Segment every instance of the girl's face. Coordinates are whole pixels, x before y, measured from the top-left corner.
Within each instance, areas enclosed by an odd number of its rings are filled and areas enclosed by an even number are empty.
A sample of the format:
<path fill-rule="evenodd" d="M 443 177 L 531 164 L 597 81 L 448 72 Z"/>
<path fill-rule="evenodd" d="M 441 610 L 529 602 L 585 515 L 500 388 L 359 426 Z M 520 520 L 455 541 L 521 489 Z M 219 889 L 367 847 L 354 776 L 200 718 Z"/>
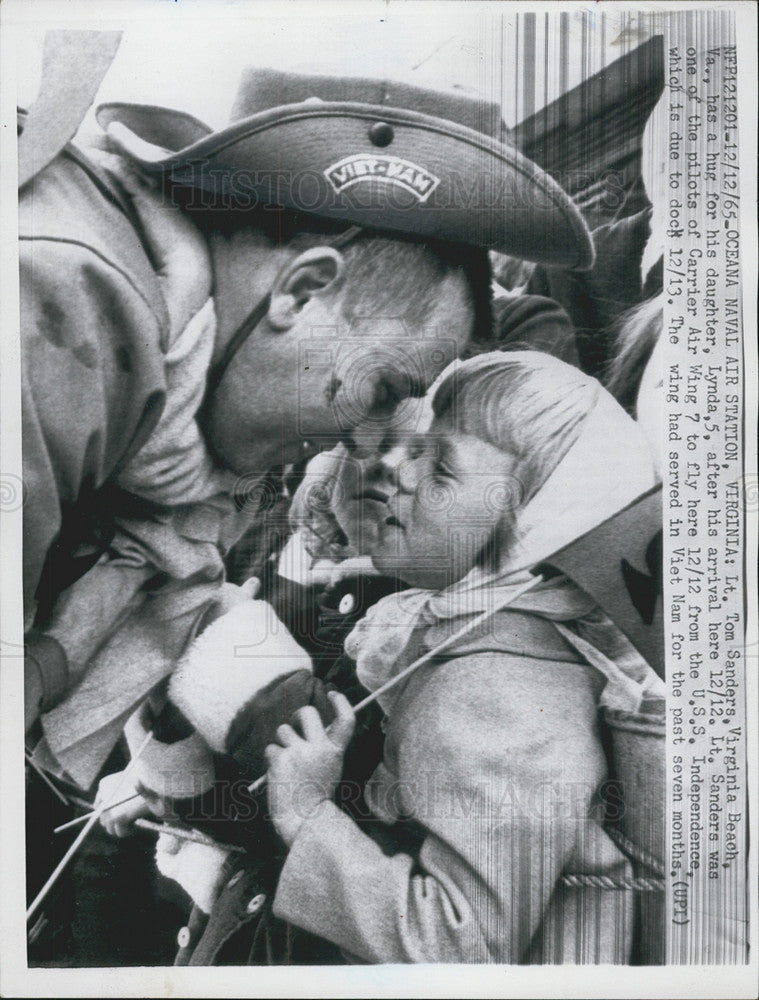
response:
<path fill-rule="evenodd" d="M 412 585 L 439 590 L 461 579 L 476 564 L 486 548 L 497 543 L 497 529 L 515 509 L 521 498 L 515 458 L 476 437 L 460 432 L 443 419 L 437 419 L 427 434 L 410 439 L 394 471 L 394 490 L 388 498 L 384 520 L 380 523 L 377 539 L 371 550 L 372 562 L 381 572 L 393 572 Z"/>

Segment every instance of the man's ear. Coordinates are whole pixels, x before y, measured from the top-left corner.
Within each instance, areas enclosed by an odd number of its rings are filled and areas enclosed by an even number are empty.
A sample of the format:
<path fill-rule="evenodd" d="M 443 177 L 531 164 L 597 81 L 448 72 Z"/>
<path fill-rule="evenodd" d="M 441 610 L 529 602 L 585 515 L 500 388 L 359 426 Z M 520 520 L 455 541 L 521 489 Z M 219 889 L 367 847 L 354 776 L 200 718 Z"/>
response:
<path fill-rule="evenodd" d="M 334 290 L 341 280 L 344 269 L 344 260 L 339 251 L 327 246 L 309 248 L 287 264 L 279 274 L 272 288 L 268 313 L 268 321 L 273 328 L 282 331 L 288 330 L 293 324 L 300 312 L 312 297 L 328 290 Z"/>

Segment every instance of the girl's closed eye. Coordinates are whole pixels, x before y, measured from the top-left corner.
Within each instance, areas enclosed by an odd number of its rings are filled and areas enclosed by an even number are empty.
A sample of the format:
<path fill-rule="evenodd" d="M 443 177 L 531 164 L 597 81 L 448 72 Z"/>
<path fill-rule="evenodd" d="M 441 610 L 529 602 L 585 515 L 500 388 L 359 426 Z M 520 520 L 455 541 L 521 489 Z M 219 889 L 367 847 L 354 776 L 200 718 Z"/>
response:
<path fill-rule="evenodd" d="M 433 469 L 433 474 L 436 478 L 443 479 L 456 479 L 455 474 L 450 466 L 442 459 L 437 459 L 434 464 Z"/>
<path fill-rule="evenodd" d="M 425 450 L 426 444 L 425 439 L 421 436 L 411 438 L 406 447 L 406 458 L 410 461 L 414 461 L 422 456 Z"/>

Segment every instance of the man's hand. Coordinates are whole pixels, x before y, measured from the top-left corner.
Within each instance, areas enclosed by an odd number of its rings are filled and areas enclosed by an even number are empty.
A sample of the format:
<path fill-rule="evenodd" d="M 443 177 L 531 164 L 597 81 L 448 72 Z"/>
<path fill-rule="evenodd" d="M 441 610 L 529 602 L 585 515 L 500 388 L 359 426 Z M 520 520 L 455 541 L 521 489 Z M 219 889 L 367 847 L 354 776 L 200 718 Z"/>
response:
<path fill-rule="evenodd" d="M 335 506 L 345 491 L 344 479 L 346 470 L 347 450 L 342 443 L 333 449 L 317 454 L 308 464 L 301 483 L 293 496 L 288 517 L 292 527 L 302 532 L 306 551 L 315 560 L 325 559 L 338 563 L 357 554 L 336 515 Z"/>
<path fill-rule="evenodd" d="M 279 743 L 267 746 L 269 808 L 275 829 L 289 848 L 303 822 L 318 810 L 322 802 L 331 800 L 341 775 L 343 757 L 355 727 L 355 715 L 345 695 L 331 691 L 329 695 L 337 717 L 326 731 L 314 706 L 307 706 L 299 710 L 295 717 L 302 731 L 302 737 L 288 724 L 280 726 L 276 734 Z"/>
<path fill-rule="evenodd" d="M 316 455 L 307 466 L 303 479 L 293 497 L 289 514 L 290 525 L 303 533 L 303 545 L 314 560 L 328 560 L 338 563 L 357 556 L 371 556 L 377 541 L 379 526 L 388 514 L 382 497 L 395 491 L 394 483 L 395 471 L 405 457 L 404 445 L 410 436 L 427 430 L 432 419 L 431 392 L 422 398 L 407 401 L 383 427 L 382 441 L 364 441 L 358 451 L 351 454 L 343 443 L 333 449 Z M 360 435 L 361 429 L 356 429 L 354 436 Z"/>

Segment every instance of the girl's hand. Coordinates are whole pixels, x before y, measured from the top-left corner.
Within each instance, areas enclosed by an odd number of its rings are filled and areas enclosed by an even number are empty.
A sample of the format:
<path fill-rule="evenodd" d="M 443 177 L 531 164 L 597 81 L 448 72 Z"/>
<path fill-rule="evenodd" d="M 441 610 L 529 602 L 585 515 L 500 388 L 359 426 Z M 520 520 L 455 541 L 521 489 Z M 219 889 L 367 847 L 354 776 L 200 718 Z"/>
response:
<path fill-rule="evenodd" d="M 329 696 L 337 716 L 326 731 L 314 706 L 303 707 L 295 715 L 304 736 L 299 735 L 289 724 L 281 725 L 276 732 L 279 744 L 270 744 L 266 749 L 268 768 L 268 796 L 270 813 L 276 830 L 287 846 L 291 846 L 302 823 L 317 811 L 322 802 L 331 800 L 341 775 L 344 752 L 353 734 L 355 723 L 353 709 L 345 696 L 337 692 L 330 692 Z"/>
<path fill-rule="evenodd" d="M 100 818 L 99 822 L 110 835 L 119 838 L 128 837 L 133 831 L 133 823 L 135 819 L 151 815 L 150 803 L 141 795 L 113 808 L 108 808 Z M 95 807 L 110 803 L 119 803 L 138 793 L 133 781 L 121 771 L 104 777 L 100 782 L 95 800 Z"/>

